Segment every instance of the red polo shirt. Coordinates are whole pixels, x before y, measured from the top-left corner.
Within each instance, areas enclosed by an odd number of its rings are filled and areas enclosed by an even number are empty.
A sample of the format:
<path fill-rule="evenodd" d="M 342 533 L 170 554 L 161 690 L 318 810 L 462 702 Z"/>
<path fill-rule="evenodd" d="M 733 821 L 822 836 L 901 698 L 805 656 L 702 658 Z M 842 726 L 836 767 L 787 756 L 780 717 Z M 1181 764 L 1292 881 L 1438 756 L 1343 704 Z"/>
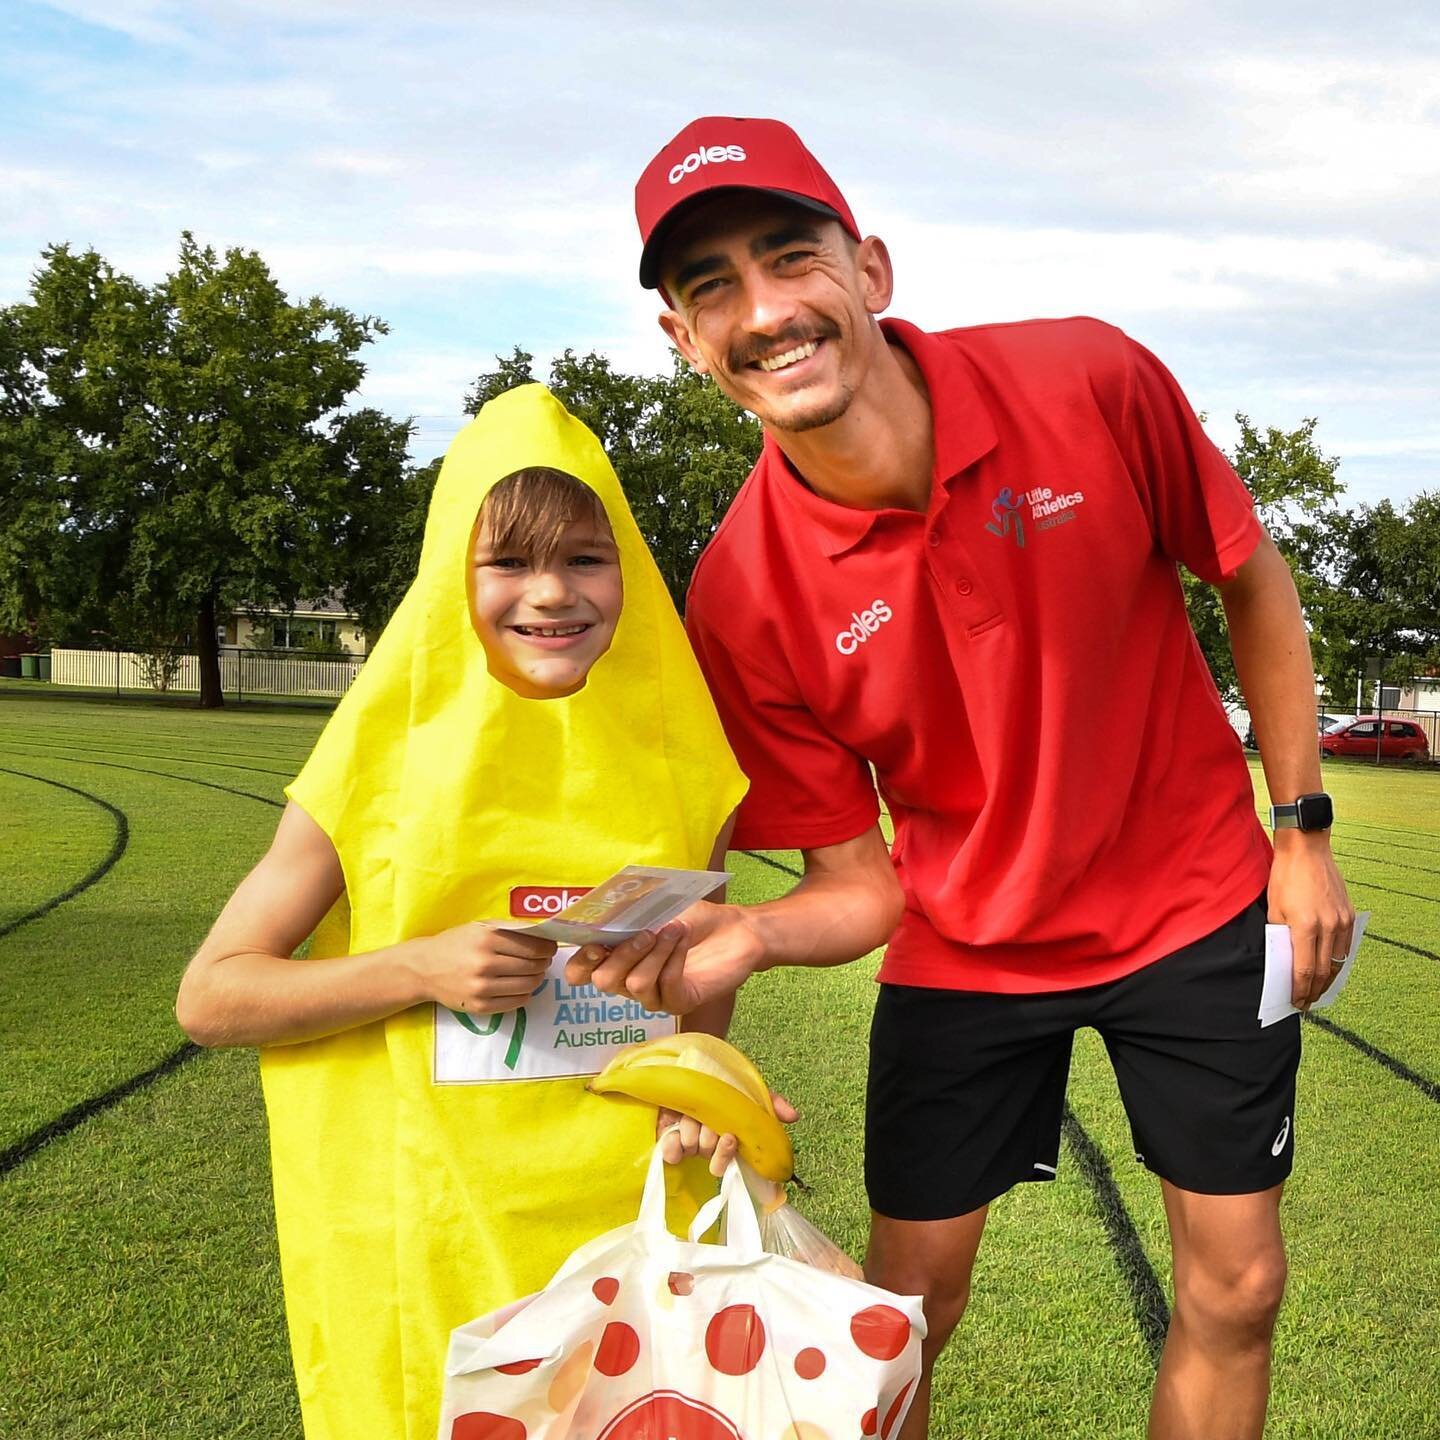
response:
<path fill-rule="evenodd" d="M 896 825 L 892 853 L 908 904 L 879 974 L 884 982 L 1005 993 L 1079 988 L 1120 977 L 1216 929 L 1262 892 L 1271 860 L 1242 753 L 1187 620 L 1176 562 L 1213 583 L 1233 576 L 1262 535 L 1247 492 L 1160 362 L 1118 330 L 1090 319 L 969 328 L 931 335 L 902 322 L 885 322 L 885 334 L 915 357 L 930 393 L 936 461 L 928 512 L 849 509 L 813 494 L 770 440 L 695 571 L 686 623 L 749 784 L 732 845 L 750 848 L 817 848 L 854 838 L 879 813 L 871 767 Z"/>

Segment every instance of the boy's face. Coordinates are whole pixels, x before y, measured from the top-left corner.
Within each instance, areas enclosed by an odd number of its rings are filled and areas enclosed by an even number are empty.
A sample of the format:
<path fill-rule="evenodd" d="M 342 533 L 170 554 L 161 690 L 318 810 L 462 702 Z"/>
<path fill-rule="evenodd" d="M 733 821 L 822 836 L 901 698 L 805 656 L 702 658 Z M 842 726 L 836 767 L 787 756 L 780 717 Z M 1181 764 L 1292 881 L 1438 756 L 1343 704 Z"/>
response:
<path fill-rule="evenodd" d="M 470 604 L 473 624 L 486 652 L 491 674 L 518 694 L 533 699 L 560 698 L 581 689 L 590 669 L 611 645 L 624 598 L 618 550 L 608 526 L 588 519 L 573 522 L 564 532 L 553 555 L 542 562 L 528 555 L 495 552 L 482 516 L 472 537 Z"/>

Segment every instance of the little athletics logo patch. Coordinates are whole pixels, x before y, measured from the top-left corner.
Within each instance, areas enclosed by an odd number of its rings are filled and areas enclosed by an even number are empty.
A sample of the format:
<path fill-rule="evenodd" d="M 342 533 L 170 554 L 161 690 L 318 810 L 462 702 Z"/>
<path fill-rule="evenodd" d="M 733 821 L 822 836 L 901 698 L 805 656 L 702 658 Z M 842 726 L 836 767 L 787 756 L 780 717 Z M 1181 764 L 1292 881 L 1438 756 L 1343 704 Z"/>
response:
<path fill-rule="evenodd" d="M 574 947 L 561 947 L 525 1004 L 513 1010 L 486 1015 L 472 1015 L 435 1005 L 434 1081 L 438 1084 L 469 1084 L 596 1075 L 621 1048 L 676 1032 L 674 1016 L 647 1010 L 635 1000 L 609 996 L 592 985 L 570 985 L 563 972 Z M 515 887 L 509 894 L 512 917 L 533 920 L 553 915 L 588 892 L 589 886 L 543 887 Z"/>
<path fill-rule="evenodd" d="M 1025 525 L 1028 517 L 1034 531 L 1047 530 L 1074 520 L 1077 508 L 1086 501 L 1083 492 L 1056 493 L 1051 487 L 1039 487 L 1017 493 L 1007 486 L 1000 491 L 992 503 L 992 520 L 984 526 L 987 531 L 1002 538 L 1013 536 L 1018 548 L 1025 548 Z"/>

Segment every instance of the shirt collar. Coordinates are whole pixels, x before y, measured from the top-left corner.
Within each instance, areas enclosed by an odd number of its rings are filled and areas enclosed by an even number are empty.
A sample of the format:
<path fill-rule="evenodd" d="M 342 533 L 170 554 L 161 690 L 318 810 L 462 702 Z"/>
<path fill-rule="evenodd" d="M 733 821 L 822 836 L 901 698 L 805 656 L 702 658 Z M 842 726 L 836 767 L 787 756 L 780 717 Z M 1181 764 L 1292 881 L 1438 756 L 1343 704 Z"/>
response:
<path fill-rule="evenodd" d="M 953 480 L 993 448 L 997 441 L 993 420 L 977 385 L 974 371 L 958 347 L 901 320 L 887 319 L 879 322 L 887 340 L 901 345 L 917 363 L 930 395 L 935 456 L 930 513 L 940 508 Z M 870 510 L 842 505 L 821 497 L 804 484 L 776 442 L 766 434 L 762 460 L 776 490 L 816 529 L 822 550 L 832 559 L 863 541 L 883 516 L 914 517 L 914 513 L 891 508 Z"/>

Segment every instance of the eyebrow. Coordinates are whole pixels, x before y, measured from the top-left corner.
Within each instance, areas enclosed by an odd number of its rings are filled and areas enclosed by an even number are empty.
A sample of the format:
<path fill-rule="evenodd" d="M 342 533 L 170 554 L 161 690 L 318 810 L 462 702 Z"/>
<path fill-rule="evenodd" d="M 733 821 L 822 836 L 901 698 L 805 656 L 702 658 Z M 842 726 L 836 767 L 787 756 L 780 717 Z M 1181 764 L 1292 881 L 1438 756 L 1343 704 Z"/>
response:
<path fill-rule="evenodd" d="M 763 233 L 752 240 L 749 247 L 751 257 L 757 259 L 800 241 L 817 245 L 823 242 L 819 230 L 809 223 L 799 222 Z M 675 276 L 674 284 L 676 290 L 684 290 L 689 283 L 724 267 L 725 257 L 718 253 L 700 256 L 682 266 Z"/>

